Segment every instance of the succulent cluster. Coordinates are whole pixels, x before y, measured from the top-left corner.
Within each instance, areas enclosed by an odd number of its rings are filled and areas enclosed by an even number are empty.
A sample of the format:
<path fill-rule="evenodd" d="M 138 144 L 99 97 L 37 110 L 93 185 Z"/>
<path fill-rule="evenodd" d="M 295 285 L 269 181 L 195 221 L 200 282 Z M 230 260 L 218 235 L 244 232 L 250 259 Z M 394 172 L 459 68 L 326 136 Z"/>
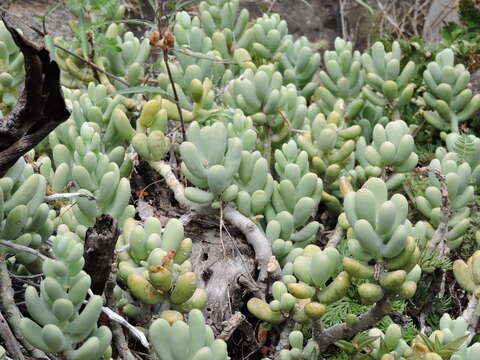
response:
<path fill-rule="evenodd" d="M 411 359 L 440 360 L 447 358 L 457 360 L 472 360 L 479 355 L 480 348 L 477 343 L 470 346 L 473 334 L 467 330 L 468 324 L 462 316 L 454 320 L 447 314 L 444 314 L 439 321 L 439 330 L 435 330 L 428 336 L 421 333 L 408 344 L 402 337 L 402 329 L 396 324 L 392 324 L 383 332 L 377 328 L 369 330 L 368 335 L 375 339 L 372 344 L 373 351 L 370 353 L 374 359 L 385 360 L 400 359 L 398 360 Z"/>
<path fill-rule="evenodd" d="M 268 304 L 261 299 L 253 298 L 247 303 L 249 310 L 256 316 L 262 320 L 273 324 L 285 321 L 290 317 L 297 323 L 306 324 L 320 319 L 326 310 L 326 306 L 340 299 L 347 293 L 350 282 L 350 276 L 344 271 L 334 276 L 335 271 L 340 262 L 340 256 L 337 250 L 333 248 L 328 248 L 324 250 L 315 245 L 307 245 L 302 251 L 298 252 L 293 251 L 290 255 L 290 261 L 284 266 L 282 279 L 273 283 L 272 288 L 273 300 Z M 325 284 L 332 279 L 331 283 Z"/>
<path fill-rule="evenodd" d="M 190 360 L 207 360 L 212 359 L 225 360 L 229 359 L 226 344 L 222 339 L 215 339 L 213 332 L 210 327 L 205 324 L 205 320 L 200 310 L 191 310 L 188 316 L 188 323 L 178 320 L 171 323 L 163 318 L 155 320 L 150 326 L 149 331 L 149 336 L 154 350 L 160 360 L 169 360 L 173 359 Z"/>
<path fill-rule="evenodd" d="M 334 43 L 335 51 L 325 51 L 323 55 L 323 61 L 325 66 L 325 70 L 320 71 L 319 75 L 321 86 L 317 88 L 315 92 L 316 102 L 324 115 L 328 116 L 333 109 L 332 103 L 337 99 L 342 99 L 350 111 L 348 111 L 352 119 L 360 110 L 363 105 L 363 101 L 360 96 L 362 88 L 364 84 L 364 72 L 362 68 L 362 61 L 360 51 L 353 51 L 351 43 L 340 38 L 336 38 Z"/>
<path fill-rule="evenodd" d="M 126 284 L 133 297 L 146 304 L 152 305 L 161 304 L 165 302 L 170 303 L 174 309 L 186 312 L 194 308 L 202 308 L 207 300 L 207 295 L 203 289 L 197 288 L 196 281 L 196 274 L 192 271 L 189 259 L 192 246 L 192 240 L 184 237 L 183 225 L 177 219 L 170 219 L 163 230 L 158 218 L 149 217 L 145 221 L 143 226 L 136 224 L 134 219 L 130 218 L 125 221 L 122 234 L 117 242 L 117 250 L 128 245 L 128 249 L 119 253 L 118 278 Z"/>
<path fill-rule="evenodd" d="M 70 22 L 72 40 L 50 39 L 48 46 L 60 67 L 63 91 L 71 117 L 49 134 L 48 138 L 14 164 L 0 180 L 0 257 L 10 274 L 35 278 L 24 292 L 23 318 L 15 320 L 25 340 L 36 349 L 68 359 L 110 359 L 141 346 L 122 338 L 123 334 L 100 318 L 103 309 L 126 317 L 143 342 L 149 342 L 152 355 L 164 360 L 229 360 L 224 338 L 215 339 L 222 329 L 201 314 L 209 298 L 190 259 L 194 243 L 177 213 L 163 208 L 147 216 L 132 200 L 132 189 L 138 197 L 149 193 L 130 185 L 131 174 L 142 159 L 160 173 L 182 207 L 218 215 L 240 229 L 254 249 L 260 272 L 268 275 L 249 285 L 256 294 L 247 296 L 246 307 L 268 332 L 279 333 L 261 349 L 263 356 L 283 360 L 318 359 L 330 344 L 372 360 L 474 360 L 480 357 L 480 345 L 473 336 L 478 320 L 468 314 L 480 312 L 480 253 L 471 240 L 478 218 L 475 204 L 480 190 L 480 140 L 470 121 L 480 107 L 480 96 L 469 89 L 470 74 L 464 65 L 455 64 L 453 49 L 441 50 L 419 78 L 417 66 L 395 41 L 388 47 L 378 41 L 363 53 L 339 37 L 322 56 L 305 36 L 296 40 L 289 34 L 287 23 L 274 13 L 251 20 L 239 0 L 204 0 L 188 11 L 177 11 L 165 32 L 138 39 L 122 20 L 126 8 L 116 0 L 106 0 L 102 8 L 94 1 L 83 1 L 83 6 L 67 5 L 77 20 Z M 454 321 L 445 313 L 434 332 L 407 338 L 398 324 L 373 322 L 369 315 L 391 315 L 392 306 L 406 306 L 425 290 L 420 284 L 433 270 L 425 264 L 436 256 L 453 261 L 453 274 L 470 299 L 468 310 Z M 112 294 L 88 295 L 92 277 L 83 271 L 86 233 L 100 214 L 111 214 L 120 227 L 111 274 Z M 0 116 L 8 114 L 16 101 L 17 89 L 24 77 L 23 56 L 0 22 Z M 425 116 L 425 126 L 445 142 L 426 161 L 420 150 L 411 113 Z M 363 314 L 351 311 L 342 323 L 328 329 L 325 318 L 341 300 L 368 310 Z M 343 341 L 357 333 L 363 337 L 362 349 Z M 267 248 L 264 260 L 257 248 Z M 187 129 L 182 142 L 179 128 Z M 246 230 L 235 224 L 239 218 Z M 6 351 L 0 346 L 0 359 Z"/>
<path fill-rule="evenodd" d="M 393 120 L 397 120 L 400 108 L 408 104 L 413 95 L 415 86 L 411 81 L 415 75 L 416 71 L 416 66 L 414 62 L 410 61 L 401 69 L 401 60 L 402 56 L 400 44 L 397 42 L 393 42 L 391 52 L 386 52 L 383 44 L 378 42 L 372 45 L 370 52 L 362 54 L 362 63 L 366 73 L 365 80 L 368 86 L 362 88 L 363 94 L 368 101 L 377 106 L 388 106 L 392 113 Z"/>
<path fill-rule="evenodd" d="M 439 129 L 447 131 L 458 132 L 460 124 L 471 117 L 480 107 L 480 97 L 478 94 L 474 96 L 472 92 L 468 87 L 470 79 L 470 74 L 463 64 L 454 65 L 454 52 L 450 49 L 446 49 L 436 55 L 435 61 L 429 63 L 423 74 L 423 78 L 428 90 L 423 95 L 425 102 L 433 111 L 428 111 L 424 113 L 425 118 L 430 124 Z"/>
<path fill-rule="evenodd" d="M 474 185 L 469 185 L 471 178 L 471 168 L 467 162 L 459 162 L 454 153 L 448 153 L 441 160 L 437 159 L 432 160 L 430 164 L 432 168 L 438 170 L 445 178 L 443 186 L 435 174 L 429 174 L 429 185 L 425 191 L 424 196 L 418 196 L 415 200 L 418 209 L 422 214 L 428 218 L 432 226 L 437 227 L 440 222 L 442 212 L 443 202 L 448 200 L 448 209 L 452 212 L 452 216 L 448 223 L 447 245 L 451 248 L 456 248 L 463 242 L 463 236 L 469 228 L 470 224 L 470 204 L 474 198 Z M 442 186 L 446 187 L 447 194 L 442 193 Z M 449 199 L 444 199 L 446 195 Z"/>
<path fill-rule="evenodd" d="M 112 336 L 110 329 L 106 326 L 97 327 L 97 322 L 102 310 L 103 300 L 101 296 L 95 295 L 88 298 L 87 304 L 83 306 L 87 298 L 91 283 L 91 278 L 82 270 L 84 263 L 84 247 L 79 237 L 63 226 L 57 230 L 57 234 L 52 240 L 52 251 L 55 258 L 44 260 L 42 267 L 44 277 L 40 285 L 40 292 L 33 286 L 26 287 L 25 296 L 26 306 L 31 318 L 21 318 L 20 325 L 22 333 L 33 346 L 47 353 L 63 353 L 67 359 L 75 360 L 108 358 L 111 353 L 110 343 Z"/>
<path fill-rule="evenodd" d="M 1 238 L 19 245 L 27 246 L 33 249 L 38 249 L 48 240 L 54 229 L 54 219 L 57 215 L 44 201 L 47 190 L 47 181 L 42 175 L 34 173 L 34 168 L 23 159 L 20 159 L 0 180 L 0 200 Z M 20 251 L 14 251 L 19 273 L 40 272 L 42 267 L 42 262 L 38 256 Z"/>
<path fill-rule="evenodd" d="M 453 265 L 453 271 L 458 282 L 461 287 L 470 293 L 472 293 L 475 297 L 480 298 L 480 251 L 478 250 L 468 259 L 467 263 L 460 259 L 456 260 Z"/>

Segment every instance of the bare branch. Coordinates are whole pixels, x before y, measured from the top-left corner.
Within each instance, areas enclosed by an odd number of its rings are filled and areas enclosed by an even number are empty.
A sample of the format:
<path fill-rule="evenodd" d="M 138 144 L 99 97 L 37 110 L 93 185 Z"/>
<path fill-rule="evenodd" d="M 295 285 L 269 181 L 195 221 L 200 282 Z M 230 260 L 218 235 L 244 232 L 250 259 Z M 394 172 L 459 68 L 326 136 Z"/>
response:
<path fill-rule="evenodd" d="M 163 161 L 159 161 L 157 162 L 149 162 L 150 166 L 160 174 L 165 180 L 168 187 L 173 193 L 175 198 L 179 203 L 183 207 L 189 209 L 196 206 L 186 198 L 184 194 L 184 188 L 182 184 L 178 180 L 172 170 L 171 166 Z"/>
<path fill-rule="evenodd" d="M 5 340 L 5 345 L 10 354 L 16 359 L 22 360 L 26 359 L 25 358 L 22 353 L 18 343 L 15 337 L 11 331 L 9 326 L 1 311 L 0 312 L 0 337 Z"/>
<path fill-rule="evenodd" d="M 139 330 L 131 324 L 123 317 L 108 307 L 102 307 L 102 312 L 107 315 L 109 319 L 122 325 L 127 328 L 134 337 L 138 339 L 145 348 L 149 349 L 149 343 L 144 333 Z M 90 296 L 94 295 L 92 291 L 89 288 L 88 292 Z"/>
<path fill-rule="evenodd" d="M 34 348 L 23 336 L 19 326 L 19 323 L 23 316 L 15 303 L 11 279 L 7 267 L 5 255 L 0 253 L 0 297 L 1 299 L 0 306 L 3 310 L 6 316 L 8 322 L 15 335 L 16 339 L 20 341 L 26 350 L 30 352 L 35 358 L 42 358 L 46 355 L 39 350 Z"/>
<path fill-rule="evenodd" d="M 237 311 L 232 315 L 229 319 L 222 323 L 223 328 L 221 332 L 217 338 L 222 339 L 226 341 L 230 338 L 233 333 L 241 324 L 246 318 L 241 312 Z"/>
<path fill-rule="evenodd" d="M 327 243 L 325 247 L 327 247 L 325 248 L 331 247 L 335 248 L 338 244 L 343 238 L 344 234 L 344 232 L 342 228 L 338 223 L 335 228 L 331 234 Z"/>
<path fill-rule="evenodd" d="M 18 244 L 5 240 L 0 240 L 0 245 L 19 251 L 25 252 L 34 255 L 38 256 L 40 259 L 44 260 L 48 258 L 47 256 L 43 254 L 36 250 L 26 246 Z"/>
<path fill-rule="evenodd" d="M 44 201 L 47 202 L 52 202 L 57 200 L 74 198 L 77 197 L 82 197 L 86 198 L 90 200 L 96 200 L 95 196 L 90 194 L 77 192 L 73 192 L 75 193 L 58 193 L 46 196 L 45 195 Z"/>
<path fill-rule="evenodd" d="M 469 325 L 469 327 L 474 333 L 478 325 L 480 318 L 480 299 L 475 296 L 474 294 L 470 294 L 469 297 L 469 301 L 467 306 L 465 310 L 463 311 L 462 316 L 467 322 Z"/>
<path fill-rule="evenodd" d="M 245 236 L 247 241 L 254 249 L 256 259 L 258 263 L 258 267 L 260 271 L 258 279 L 259 281 L 264 282 L 267 277 L 268 265 L 272 254 L 271 245 L 263 232 L 258 227 L 255 223 L 235 209 L 229 207 L 225 207 L 224 212 L 224 218 L 240 230 Z"/>
<path fill-rule="evenodd" d="M 392 308 L 389 302 L 384 298 L 375 304 L 370 310 L 359 316 L 358 320 L 359 321 L 352 325 L 348 325 L 345 323 L 338 324 L 322 331 L 316 332 L 314 334 L 314 339 L 322 352 L 330 345 L 340 340 L 350 338 L 360 332 L 368 329 L 384 317 L 392 312 Z"/>

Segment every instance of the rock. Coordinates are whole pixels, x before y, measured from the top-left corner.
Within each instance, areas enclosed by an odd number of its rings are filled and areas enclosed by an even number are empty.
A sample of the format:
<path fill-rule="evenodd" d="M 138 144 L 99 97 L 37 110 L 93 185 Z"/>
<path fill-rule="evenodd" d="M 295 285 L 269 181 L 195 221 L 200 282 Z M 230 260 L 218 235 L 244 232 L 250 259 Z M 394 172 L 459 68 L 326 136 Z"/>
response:
<path fill-rule="evenodd" d="M 39 30 L 43 31 L 42 20 L 35 16 L 42 16 L 48 12 L 52 7 L 59 2 L 56 0 L 14 0 L 8 7 L 8 13 L 19 18 L 24 24 L 32 26 Z M 68 36 L 70 33 L 70 29 L 68 25 L 68 20 L 75 19 L 62 4 L 53 12 L 52 12 L 45 22 L 47 33 L 53 36 Z"/>
<path fill-rule="evenodd" d="M 471 74 L 471 89 L 474 94 L 479 93 L 480 93 L 480 69 L 477 69 L 476 71 Z"/>
<path fill-rule="evenodd" d="M 430 44 L 437 41 L 441 40 L 441 37 L 439 31 L 446 23 L 451 22 L 459 22 L 459 16 L 458 9 L 455 2 L 451 0 L 434 0 L 431 5 L 425 20 L 422 37 L 426 44 Z"/>
<path fill-rule="evenodd" d="M 287 21 L 289 30 L 295 37 L 306 36 L 310 41 L 315 42 L 325 40 L 332 44 L 336 36 L 341 36 L 341 28 L 338 4 L 338 0 L 324 0 L 320 1 L 298 0 L 265 0 L 261 1 L 253 0 L 241 0 L 241 6 L 246 8 L 250 11 L 251 17 L 257 17 L 261 16 L 269 10 L 272 13 L 279 13 L 281 17 Z"/>

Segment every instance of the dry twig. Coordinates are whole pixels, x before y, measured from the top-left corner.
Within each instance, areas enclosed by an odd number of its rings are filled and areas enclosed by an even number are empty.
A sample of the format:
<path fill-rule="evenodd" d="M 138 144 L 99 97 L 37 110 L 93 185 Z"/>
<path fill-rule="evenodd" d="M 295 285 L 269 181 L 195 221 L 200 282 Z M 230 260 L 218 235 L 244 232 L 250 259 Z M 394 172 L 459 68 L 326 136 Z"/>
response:
<path fill-rule="evenodd" d="M 427 167 L 417 168 L 415 172 L 425 175 L 429 173 L 433 173 L 437 178 L 440 184 L 440 189 L 442 197 L 441 209 L 441 215 L 439 224 L 427 246 L 427 247 L 431 253 L 436 249 L 438 249 L 439 253 L 443 254 L 445 250 L 445 244 L 446 238 L 448 231 L 448 223 L 451 217 L 451 211 L 449 207 L 448 191 L 447 188 L 445 175 L 444 175 L 438 170 L 432 167 L 428 166 Z"/>

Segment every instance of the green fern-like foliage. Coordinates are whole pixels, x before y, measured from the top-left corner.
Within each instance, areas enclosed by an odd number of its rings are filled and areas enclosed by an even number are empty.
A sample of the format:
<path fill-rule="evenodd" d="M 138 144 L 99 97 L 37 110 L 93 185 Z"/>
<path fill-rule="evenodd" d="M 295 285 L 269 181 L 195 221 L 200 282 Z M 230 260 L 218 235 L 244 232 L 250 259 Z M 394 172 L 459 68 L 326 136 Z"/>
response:
<path fill-rule="evenodd" d="M 473 138 L 464 133 L 457 137 L 457 138 L 454 144 L 453 145 L 453 151 L 457 153 L 459 155 L 460 161 L 464 161 L 475 152 L 476 148 L 476 145 Z"/>

